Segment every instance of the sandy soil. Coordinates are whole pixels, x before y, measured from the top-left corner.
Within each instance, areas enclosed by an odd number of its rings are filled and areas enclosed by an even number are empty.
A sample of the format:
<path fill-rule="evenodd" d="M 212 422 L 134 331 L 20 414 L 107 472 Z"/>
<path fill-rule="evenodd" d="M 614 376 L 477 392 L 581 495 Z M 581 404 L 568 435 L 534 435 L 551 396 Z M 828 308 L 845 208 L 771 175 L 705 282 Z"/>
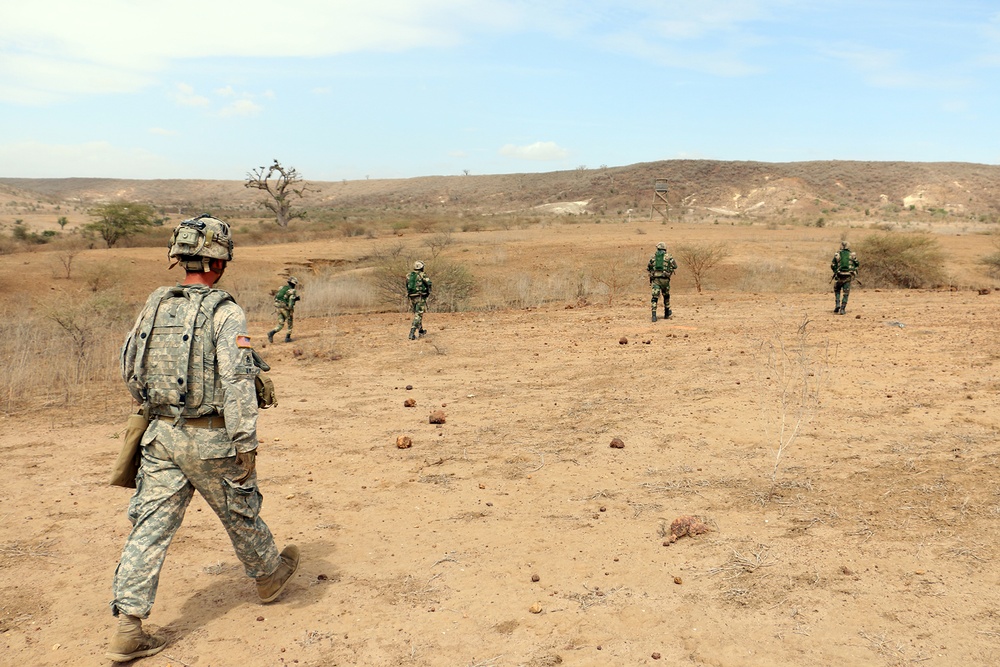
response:
<path fill-rule="evenodd" d="M 168 555 L 149 627 L 169 637 L 168 648 L 142 665 L 418 665 L 482 667 L 569 665 L 990 665 L 1000 647 L 996 567 L 1000 518 L 996 411 L 998 293 L 857 290 L 846 316 L 834 316 L 830 294 L 750 294 L 683 291 L 674 294 L 674 320 L 650 324 L 644 291 L 612 305 L 426 315 L 427 338 L 407 342 L 408 316 L 395 313 L 299 321 L 296 343 L 264 346 L 281 404 L 261 414 L 260 483 L 265 499 L 263 514 L 281 545 L 294 541 L 304 553 L 301 568 L 283 598 L 261 607 L 214 514 L 196 497 Z M 0 665 L 105 665 L 111 579 L 127 530 L 128 490 L 105 486 L 129 409 L 123 389 L 112 416 L 76 409 L 2 418 L 0 430 Z M 712 531 L 669 542 L 671 522 L 688 514 L 702 519 Z M 428 423 L 433 410 L 445 411 L 446 424 Z M 412 437 L 412 449 L 396 448 L 399 435 Z M 255 322 L 252 333 L 261 341 L 267 322 Z"/>

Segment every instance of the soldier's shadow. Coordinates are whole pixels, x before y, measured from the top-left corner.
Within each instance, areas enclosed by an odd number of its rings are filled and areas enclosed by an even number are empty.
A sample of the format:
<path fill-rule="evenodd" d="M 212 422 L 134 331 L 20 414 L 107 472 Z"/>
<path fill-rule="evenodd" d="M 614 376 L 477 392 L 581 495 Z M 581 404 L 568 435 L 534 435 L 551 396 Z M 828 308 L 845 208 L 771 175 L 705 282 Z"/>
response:
<path fill-rule="evenodd" d="M 206 587 L 193 591 L 191 595 L 181 606 L 179 617 L 168 622 L 160 631 L 172 641 L 184 638 L 238 608 L 257 607 L 263 616 L 267 609 L 279 608 L 296 609 L 307 607 L 323 600 L 329 593 L 329 587 L 340 581 L 341 571 L 329 559 L 337 548 L 332 542 L 311 542 L 298 545 L 301 553 L 300 566 L 278 600 L 266 605 L 259 604 L 254 581 L 246 576 L 241 564 L 237 561 L 220 574 Z"/>

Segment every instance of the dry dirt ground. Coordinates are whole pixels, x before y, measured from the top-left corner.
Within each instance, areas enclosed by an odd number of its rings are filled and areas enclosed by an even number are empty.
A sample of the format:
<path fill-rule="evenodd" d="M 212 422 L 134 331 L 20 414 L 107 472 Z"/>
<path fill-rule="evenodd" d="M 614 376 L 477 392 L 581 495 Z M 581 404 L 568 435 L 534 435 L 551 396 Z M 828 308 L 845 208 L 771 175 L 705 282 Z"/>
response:
<path fill-rule="evenodd" d="M 294 541 L 303 552 L 301 568 L 280 601 L 261 607 L 214 514 L 196 497 L 169 553 L 148 627 L 170 638 L 165 651 L 138 664 L 154 666 L 313 665 L 512 667 L 558 665 L 824 666 L 829 665 L 991 665 L 1000 650 L 1000 590 L 997 571 L 1000 483 L 997 479 L 998 292 L 855 290 L 846 316 L 834 316 L 829 293 L 758 294 L 682 289 L 673 294 L 674 320 L 650 323 L 644 289 L 608 305 L 426 315 L 427 337 L 408 343 L 406 314 L 347 315 L 298 321 L 296 342 L 264 346 L 281 403 L 261 415 L 258 469 L 266 519 L 281 545 Z M 110 415 L 78 407 L 0 418 L 0 665 L 106 665 L 111 580 L 126 533 L 128 490 L 105 486 L 129 406 L 123 389 L 112 396 Z M 712 531 L 669 543 L 671 522 L 687 514 L 702 518 Z M 832 246 L 838 233 L 827 229 L 805 240 Z M 260 320 L 250 331 L 260 341 L 269 322 Z M 445 411 L 446 424 L 428 423 L 433 410 Z M 271 247 L 269 253 L 309 254 L 298 248 Z M 400 434 L 413 438 L 409 450 L 395 447 Z"/>

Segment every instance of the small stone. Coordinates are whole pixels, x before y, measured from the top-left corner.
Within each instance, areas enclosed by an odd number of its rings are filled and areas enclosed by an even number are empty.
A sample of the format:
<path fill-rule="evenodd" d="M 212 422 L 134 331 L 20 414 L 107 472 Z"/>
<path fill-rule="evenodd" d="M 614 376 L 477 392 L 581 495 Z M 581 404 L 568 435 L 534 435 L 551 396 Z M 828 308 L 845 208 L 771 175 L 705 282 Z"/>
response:
<path fill-rule="evenodd" d="M 413 389 L 413 386 L 408 384 L 408 385 L 405 386 L 405 390 L 409 391 Z"/>
<path fill-rule="evenodd" d="M 533 614 L 537 614 L 541 613 L 542 609 L 542 605 L 536 602 L 529 607 L 529 612 Z"/>
<path fill-rule="evenodd" d="M 625 447 L 623 440 L 615 436 L 610 443 L 610 448 L 621 449 Z"/>
<path fill-rule="evenodd" d="M 402 449 L 406 449 L 412 447 L 412 439 L 408 436 L 402 435 L 397 437 L 396 442 L 396 447 Z"/>
<path fill-rule="evenodd" d="M 328 580 L 328 576 L 325 574 L 321 574 L 317 575 L 317 580 L 321 581 L 325 581 Z"/>
<path fill-rule="evenodd" d="M 446 418 L 445 413 L 441 410 L 436 410 L 430 414 L 429 419 L 429 423 L 434 424 L 442 424 L 446 423 Z"/>
<path fill-rule="evenodd" d="M 411 398 L 410 399 L 406 399 L 404 402 L 404 407 L 408 407 L 408 408 L 417 406 L 416 405 L 416 400 Z"/>
<path fill-rule="evenodd" d="M 479 483 L 478 486 L 479 490 L 480 488 L 481 490 L 486 488 L 485 484 L 481 483 Z"/>
<path fill-rule="evenodd" d="M 623 336 L 619 339 L 619 344 L 621 345 L 625 345 L 629 342 L 628 341 L 627 337 Z"/>
<path fill-rule="evenodd" d="M 682 585 L 683 582 L 681 577 L 680 576 L 677 576 L 673 577 L 673 582 L 677 585 Z"/>
<path fill-rule="evenodd" d="M 532 582 L 536 582 L 540 581 L 540 576 L 537 574 L 532 574 L 531 576 L 531 580 Z"/>
<path fill-rule="evenodd" d="M 661 654 L 658 652 L 653 652 L 651 655 L 652 659 L 657 660 L 659 660 L 661 658 Z"/>
<path fill-rule="evenodd" d="M 261 622 L 265 620 L 265 617 L 263 616 L 259 616 L 255 619 L 259 622 Z"/>

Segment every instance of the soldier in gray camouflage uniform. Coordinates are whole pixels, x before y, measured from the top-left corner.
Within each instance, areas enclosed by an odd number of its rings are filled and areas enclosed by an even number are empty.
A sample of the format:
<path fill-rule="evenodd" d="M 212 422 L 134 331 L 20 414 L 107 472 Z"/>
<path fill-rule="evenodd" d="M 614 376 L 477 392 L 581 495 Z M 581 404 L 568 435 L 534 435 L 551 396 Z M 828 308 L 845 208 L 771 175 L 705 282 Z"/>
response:
<path fill-rule="evenodd" d="M 262 501 L 255 474 L 258 406 L 254 383 L 259 368 L 254 364 L 245 314 L 228 293 L 214 288 L 232 257 L 232 241 L 228 224 L 206 215 L 180 223 L 171 239 L 169 257 L 182 264 L 187 274 L 183 284 L 154 290 L 128 336 L 121 354 L 121 372 L 129 390 L 151 421 L 141 441 L 141 463 L 127 514 L 132 526 L 115 573 L 111 608 L 119 623 L 106 655 L 114 662 L 124 662 L 159 653 L 167 642 L 142 630 L 141 621 L 150 613 L 166 551 L 196 490 L 222 521 L 247 575 L 254 578 L 261 602 L 276 600 L 299 565 L 299 550 L 290 544 L 279 555 L 272 534 L 259 515 Z"/>

